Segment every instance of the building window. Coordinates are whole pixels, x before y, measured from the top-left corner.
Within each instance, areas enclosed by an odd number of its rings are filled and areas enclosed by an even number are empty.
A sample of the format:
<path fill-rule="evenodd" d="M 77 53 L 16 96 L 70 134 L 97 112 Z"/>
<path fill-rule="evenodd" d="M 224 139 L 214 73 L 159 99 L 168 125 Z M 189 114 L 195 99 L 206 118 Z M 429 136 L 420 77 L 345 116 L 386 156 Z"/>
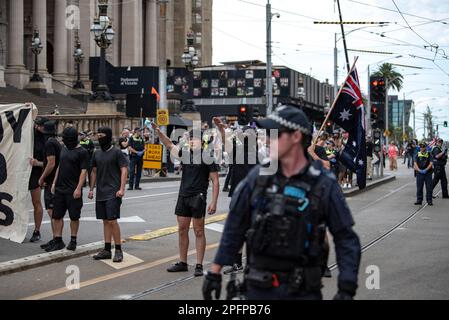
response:
<path fill-rule="evenodd" d="M 201 53 L 202 55 L 201 50 L 202 49 L 198 49 L 197 48 L 196 53 L 199 59 L 200 57 L 201 59 Z"/>
<path fill-rule="evenodd" d="M 200 0 L 196 0 L 195 3 L 195 7 L 197 8 L 201 8 L 202 6 L 202 1 Z"/>
<path fill-rule="evenodd" d="M 194 16 L 194 23 L 197 24 L 201 24 L 202 22 L 202 18 L 200 14 L 199 13 L 195 13 Z"/>
<path fill-rule="evenodd" d="M 201 44 L 202 40 L 202 34 L 201 32 L 197 32 L 196 35 L 196 44 Z"/>

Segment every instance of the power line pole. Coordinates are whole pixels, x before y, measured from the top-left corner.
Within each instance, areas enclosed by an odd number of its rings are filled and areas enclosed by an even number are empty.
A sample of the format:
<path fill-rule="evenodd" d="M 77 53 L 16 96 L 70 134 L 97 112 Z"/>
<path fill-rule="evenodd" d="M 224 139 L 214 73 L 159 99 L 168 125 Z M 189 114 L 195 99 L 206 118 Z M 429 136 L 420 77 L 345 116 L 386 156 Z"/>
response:
<path fill-rule="evenodd" d="M 343 44 L 344 48 L 345 55 L 347 67 L 347 71 L 348 73 L 351 68 L 349 62 L 349 58 L 347 48 L 345 34 L 344 29 L 343 20 L 341 12 L 340 2 L 341 1 L 337 0 L 338 9 L 339 13 L 340 23 L 342 35 Z"/>
<path fill-rule="evenodd" d="M 266 11 L 266 42 L 267 40 L 266 47 L 267 55 L 266 78 L 266 95 L 267 115 L 271 114 L 273 110 L 273 96 L 272 73 L 272 58 L 271 35 L 271 26 L 272 16 L 270 0 L 267 0 Z"/>
<path fill-rule="evenodd" d="M 167 89 L 166 91 L 167 83 L 166 84 L 167 76 L 167 66 L 166 43 L 166 36 L 167 6 L 168 0 L 159 0 L 158 2 L 160 7 L 159 26 L 159 65 L 159 87 L 160 99 L 158 109 L 163 109 L 167 108 Z M 163 145 L 163 154 L 162 161 L 164 165 L 167 159 L 167 154 L 166 149 Z M 162 133 L 167 134 L 167 127 L 162 125 L 161 130 Z"/>
<path fill-rule="evenodd" d="M 337 33 L 335 33 L 334 36 L 334 99 L 336 98 L 338 91 L 338 59 L 337 40 Z"/>

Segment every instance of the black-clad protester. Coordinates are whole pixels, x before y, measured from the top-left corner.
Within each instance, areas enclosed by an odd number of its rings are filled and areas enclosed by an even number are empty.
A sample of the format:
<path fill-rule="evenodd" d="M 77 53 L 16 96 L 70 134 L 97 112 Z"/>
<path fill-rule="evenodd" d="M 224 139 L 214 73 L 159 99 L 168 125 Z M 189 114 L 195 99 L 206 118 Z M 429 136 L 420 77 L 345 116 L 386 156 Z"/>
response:
<path fill-rule="evenodd" d="M 141 128 L 135 128 L 134 133 L 129 139 L 128 145 L 129 145 L 130 166 L 129 171 L 130 169 L 129 176 L 129 186 L 128 190 L 142 190 L 139 185 L 140 185 L 140 181 L 142 172 L 143 164 L 143 157 L 145 148 L 145 144 L 144 140 L 141 135 Z"/>
<path fill-rule="evenodd" d="M 43 172 L 45 153 L 45 137 L 43 133 L 44 129 L 44 123 L 49 120 L 45 118 L 36 118 L 34 126 L 34 136 L 33 157 L 30 161 L 32 169 L 29 181 L 28 189 L 30 192 L 32 201 L 34 217 L 34 230 L 29 242 L 38 242 L 41 238 L 40 229 L 43 217 L 43 208 L 41 200 L 41 188 L 39 185 L 39 179 Z"/>
<path fill-rule="evenodd" d="M 57 169 L 59 165 L 61 145 L 56 138 L 56 122 L 52 121 L 46 121 L 44 125 L 43 133 L 46 141 L 45 144 L 44 171 L 39 179 L 39 185 L 44 188 L 44 200 L 45 208 L 47 211 L 51 221 L 52 235 L 54 234 L 54 222 L 52 218 L 54 206 L 54 196 L 51 191 L 52 186 Z M 54 241 L 52 238 L 50 241 L 40 246 L 43 250 L 53 245 Z"/>
<path fill-rule="evenodd" d="M 271 154 L 272 161 L 279 164 L 277 172 L 272 175 L 261 167 L 255 167 L 239 186 L 231 200 L 230 209 L 217 254 L 203 284 L 203 295 L 205 299 L 219 298 L 221 289 L 221 266 L 232 264 L 236 254 L 245 241 L 248 253 L 248 267 L 245 272 L 243 288 L 245 297 L 252 300 L 287 299 L 322 299 L 321 288 L 323 245 L 327 227 L 333 236 L 339 272 L 338 283 L 338 292 L 334 298 L 348 300 L 353 298 L 356 293 L 361 252 L 360 241 L 353 229 L 354 222 L 344 196 L 333 174 L 324 169 L 320 161 L 312 161 L 307 154 L 311 126 L 305 114 L 295 106 L 280 106 L 264 120 L 258 120 L 258 125 L 266 129 L 279 129 L 279 138 L 270 137 L 270 151 L 278 150 L 277 154 Z"/>
<path fill-rule="evenodd" d="M 79 144 L 84 148 L 85 148 L 88 153 L 89 157 L 88 161 L 89 161 L 88 173 L 87 175 L 90 183 L 90 178 L 92 170 L 92 160 L 93 154 L 95 150 L 95 146 L 93 142 L 90 138 L 88 132 L 84 131 L 83 131 L 79 133 L 80 139 Z"/>
<path fill-rule="evenodd" d="M 123 262 L 123 254 L 121 244 L 121 234 L 118 219 L 120 219 L 120 210 L 123 198 L 125 194 L 125 189 L 128 171 L 128 160 L 120 150 L 112 145 L 112 130 L 108 127 L 100 127 L 97 134 L 101 150 L 97 150 L 94 154 L 93 161 L 92 181 L 90 186 L 89 199 L 93 199 L 95 186 L 96 186 L 96 218 L 103 221 L 105 246 L 103 250 L 93 257 L 97 260 L 111 259 L 112 239 L 114 239 L 115 247 L 115 252 L 113 262 Z"/>
<path fill-rule="evenodd" d="M 417 155 L 414 166 L 416 177 L 417 194 L 416 195 L 417 199 L 414 205 L 422 205 L 423 199 L 423 190 L 424 184 L 426 187 L 426 199 L 429 206 L 433 206 L 432 199 L 432 190 L 433 192 L 432 176 L 433 170 L 432 157 L 429 151 L 427 151 L 427 146 L 425 142 L 422 142 L 419 144 L 420 150 Z"/>
<path fill-rule="evenodd" d="M 433 190 L 441 180 L 442 198 L 446 199 L 449 198 L 448 189 L 448 183 L 446 174 L 445 169 L 447 162 L 447 148 L 443 146 L 444 139 L 439 139 L 436 144 L 432 150 L 433 163 L 434 167 Z"/>
<path fill-rule="evenodd" d="M 73 127 L 67 127 L 63 132 L 63 145 L 60 155 L 60 159 L 59 166 L 56 173 L 52 190 L 54 197 L 54 210 L 52 218 L 54 225 L 54 240 L 53 244 L 45 249 L 48 252 L 60 250 L 64 248 L 65 244 L 62 239 L 62 235 L 64 224 L 63 218 L 68 210 L 70 221 L 71 238 L 67 250 L 76 251 L 77 241 L 77 236 L 79 228 L 79 220 L 81 216 L 81 210 L 83 206 L 82 190 L 86 177 L 89 164 L 89 156 L 87 151 L 79 144 L 78 135 L 78 131 Z"/>

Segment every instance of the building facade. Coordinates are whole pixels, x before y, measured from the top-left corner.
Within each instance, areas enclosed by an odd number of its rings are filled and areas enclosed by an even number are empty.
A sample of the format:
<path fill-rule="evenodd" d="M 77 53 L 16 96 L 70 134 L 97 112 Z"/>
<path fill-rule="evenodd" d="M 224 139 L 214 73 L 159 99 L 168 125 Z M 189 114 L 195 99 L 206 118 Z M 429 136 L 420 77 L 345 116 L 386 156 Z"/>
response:
<path fill-rule="evenodd" d="M 34 31 L 38 29 L 43 48 L 38 58 L 39 72 L 44 79 L 47 91 L 51 93 L 55 91 L 64 94 L 68 94 L 75 79 L 75 63 L 73 57 L 75 38 L 79 37 L 85 58 L 81 66 L 81 79 L 89 84 L 89 57 L 100 56 L 100 48 L 95 44 L 90 28 L 96 15 L 98 15 L 98 0 L 0 0 L 0 86 L 10 85 L 23 90 L 27 86 L 34 67 L 34 61 L 30 46 Z M 115 66 L 158 66 L 164 61 L 175 67 L 182 67 L 181 57 L 186 45 L 186 35 L 189 30 L 195 31 L 195 44 L 200 60 L 200 65 L 210 65 L 212 60 L 212 0 L 138 0 L 132 1 L 108 0 L 108 14 L 111 20 L 115 34 L 112 44 L 107 51 L 107 60 Z M 159 51 L 161 47 L 165 48 L 165 55 Z M 166 6 L 165 14 L 162 10 L 161 6 Z M 160 45 L 163 40 L 165 45 Z"/>
<path fill-rule="evenodd" d="M 405 120 L 405 127 L 408 127 L 409 123 L 413 100 L 407 100 L 401 99 L 397 96 L 388 96 L 389 106 L 389 111 L 388 109 L 389 117 L 389 126 L 395 128 L 402 128 L 404 123 L 403 120 Z"/>

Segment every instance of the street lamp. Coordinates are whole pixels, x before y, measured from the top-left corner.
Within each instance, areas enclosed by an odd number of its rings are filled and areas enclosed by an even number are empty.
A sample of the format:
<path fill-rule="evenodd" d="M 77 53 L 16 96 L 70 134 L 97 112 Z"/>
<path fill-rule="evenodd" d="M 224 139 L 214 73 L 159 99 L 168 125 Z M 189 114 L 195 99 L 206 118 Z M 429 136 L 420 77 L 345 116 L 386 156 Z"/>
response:
<path fill-rule="evenodd" d="M 43 78 L 39 75 L 38 70 L 38 56 L 41 52 L 43 48 L 43 46 L 39 37 L 39 31 L 35 30 L 31 45 L 31 50 L 32 52 L 35 56 L 35 70 L 33 75 L 30 80 L 32 82 L 43 82 Z"/>
<path fill-rule="evenodd" d="M 271 39 L 272 19 L 275 17 L 280 19 L 280 13 L 272 13 L 270 0 L 267 0 L 266 11 L 266 39 L 267 37 L 266 46 L 267 61 L 266 74 L 266 97 L 267 111 L 267 115 L 271 114 L 273 110 L 273 92 L 272 69 L 272 43 Z"/>
<path fill-rule="evenodd" d="M 80 73 L 81 64 L 83 63 L 84 58 L 84 54 L 81 48 L 81 45 L 78 34 L 76 34 L 75 39 L 75 48 L 73 56 L 77 67 L 77 79 L 74 85 L 75 90 L 76 89 L 83 89 L 85 88 L 81 80 Z"/>
<path fill-rule="evenodd" d="M 109 92 L 109 89 L 106 83 L 106 50 L 112 43 L 115 33 L 112 27 L 109 17 L 107 16 L 108 0 L 99 0 L 99 16 L 94 19 L 94 23 L 91 27 L 91 31 L 94 36 L 94 40 L 101 50 L 100 62 L 99 75 L 99 81 L 95 91 L 92 97 L 92 100 L 101 100 L 108 101 L 113 100 Z"/>
<path fill-rule="evenodd" d="M 181 57 L 182 61 L 187 69 L 187 70 L 192 71 L 193 71 L 196 66 L 198 66 L 199 62 L 199 57 L 197 56 L 197 52 L 194 46 L 194 43 L 195 35 L 193 31 L 189 31 L 187 34 L 187 46 L 185 47 L 183 55 Z"/>

